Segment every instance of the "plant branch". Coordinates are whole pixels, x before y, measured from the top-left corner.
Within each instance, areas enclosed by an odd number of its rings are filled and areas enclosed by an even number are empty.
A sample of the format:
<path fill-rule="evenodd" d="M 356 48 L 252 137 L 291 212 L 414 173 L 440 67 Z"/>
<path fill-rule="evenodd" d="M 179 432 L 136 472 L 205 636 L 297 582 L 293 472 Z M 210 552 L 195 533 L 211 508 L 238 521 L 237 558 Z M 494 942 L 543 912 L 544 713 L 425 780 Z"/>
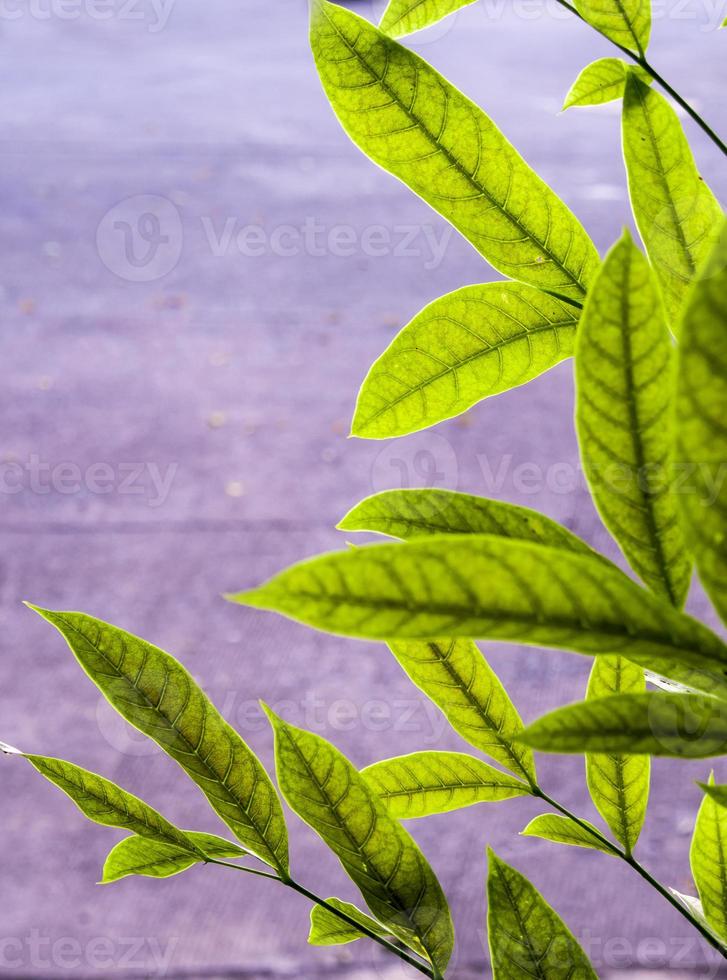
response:
<path fill-rule="evenodd" d="M 535 796 L 540 798 L 556 810 L 574 822 L 602 845 L 606 846 L 610 852 L 624 861 L 629 865 L 663 897 L 701 934 L 704 939 L 727 960 L 727 948 L 711 931 L 707 926 L 703 923 L 662 884 L 655 878 L 630 854 L 616 846 L 595 828 L 574 814 L 564 806 L 536 786 L 533 791 Z"/>
<path fill-rule="evenodd" d="M 610 38 L 597 28 L 588 22 L 568 0 L 556 0 L 559 4 L 606 38 L 619 49 L 629 58 L 645 70 L 681 107 L 696 123 L 723 154 L 727 156 L 727 145 L 707 122 L 702 117 L 651 65 L 647 60 L 643 51 L 637 53 Z"/>
<path fill-rule="evenodd" d="M 308 899 L 383 947 L 389 952 L 432 980 L 443 980 L 436 967 L 432 968 L 409 953 L 383 937 L 370 930 L 364 925 L 292 879 L 288 878 L 283 878 L 275 874 L 224 861 L 208 858 L 207 863 L 233 869 L 280 882 Z"/>

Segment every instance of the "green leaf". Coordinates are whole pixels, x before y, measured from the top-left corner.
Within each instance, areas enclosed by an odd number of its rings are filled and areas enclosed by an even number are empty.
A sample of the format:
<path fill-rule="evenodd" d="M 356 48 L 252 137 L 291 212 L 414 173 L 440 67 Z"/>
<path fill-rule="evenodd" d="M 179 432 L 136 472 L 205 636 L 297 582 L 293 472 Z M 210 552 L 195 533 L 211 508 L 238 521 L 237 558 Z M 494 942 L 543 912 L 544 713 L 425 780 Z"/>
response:
<path fill-rule="evenodd" d="M 590 106 L 604 104 L 622 97 L 625 90 L 628 66 L 622 59 L 611 57 L 605 57 L 595 61 L 583 69 L 567 94 L 562 111 L 574 106 Z M 645 84 L 651 84 L 652 77 L 643 69 L 636 67 L 632 69 Z"/>
<path fill-rule="evenodd" d="M 575 5 L 580 15 L 601 33 L 612 41 L 643 56 L 648 46 L 651 28 L 651 0 L 575 0 Z"/>
<path fill-rule="evenodd" d="M 647 810 L 650 785 L 650 757 L 642 755 L 603 754 L 586 754 L 586 774 L 589 791 L 595 806 L 615 836 L 629 854 L 633 851 L 641 831 Z M 596 657 L 590 676 L 586 698 L 590 700 L 619 695 L 643 694 L 646 689 L 643 669 L 621 657 Z"/>
<path fill-rule="evenodd" d="M 128 876 L 135 875 L 157 878 L 166 878 L 180 873 L 197 863 L 204 863 L 205 857 L 216 859 L 234 858 L 243 856 L 247 853 L 236 845 L 217 836 L 198 832 L 187 831 L 186 834 L 200 850 L 200 855 L 191 854 L 177 846 L 138 836 L 128 837 L 117 844 L 106 857 L 101 884 L 109 884 Z"/>
<path fill-rule="evenodd" d="M 676 324 L 688 288 L 711 250 L 722 215 L 720 205 L 698 172 L 688 142 L 676 113 L 663 96 L 629 72 L 624 98 L 623 121 L 623 145 L 632 207 L 639 231 L 662 288 L 670 324 Z"/>
<path fill-rule="evenodd" d="M 156 742 L 177 762 L 204 793 L 212 807 L 249 851 L 285 875 L 288 868 L 287 835 L 280 801 L 262 765 L 237 733 L 222 717 L 182 665 L 170 655 L 134 635 L 82 613 L 50 611 L 31 606 L 63 635 L 83 669 L 112 705 L 127 721 Z"/>
<path fill-rule="evenodd" d="M 727 808 L 727 785 L 717 785 L 712 782 L 707 784 L 699 783 L 700 788 L 719 805 Z"/>
<path fill-rule="evenodd" d="M 372 366 L 359 391 L 351 434 L 365 438 L 382 439 L 411 433 L 462 413 L 479 401 L 530 381 L 573 354 L 579 310 L 548 294 L 521 283 L 507 282 L 463 287 L 430 303 L 405 327 Z"/>
<path fill-rule="evenodd" d="M 488 902 L 488 934 L 492 967 L 493 980 L 597 980 L 597 977 L 579 944 L 562 920 L 535 888 L 523 875 L 497 857 L 492 850 L 488 849 L 489 871 L 487 886 Z"/>
<path fill-rule="evenodd" d="M 373 790 L 385 805 L 390 815 L 397 819 L 412 819 L 451 811 L 483 802 L 495 802 L 531 794 L 531 787 L 526 783 L 498 770 L 467 754 L 447 751 L 423 751 L 389 759 L 374 764 L 360 771 Z"/>
<path fill-rule="evenodd" d="M 584 467 L 597 508 L 631 565 L 649 587 L 676 606 L 684 605 L 692 569 L 683 542 L 674 492 L 673 411 L 674 364 L 672 343 L 664 317 L 658 289 L 646 259 L 626 233 L 608 254 L 585 303 L 577 344 L 575 361 L 577 430 Z"/>
<path fill-rule="evenodd" d="M 556 522 L 532 509 L 500 501 L 447 490 L 429 489 L 386 490 L 365 498 L 352 509 L 338 525 L 339 530 L 376 532 L 400 539 L 409 539 L 441 534 L 491 534 L 534 542 L 592 555 L 597 555 L 587 543 Z"/>
<path fill-rule="evenodd" d="M 704 917 L 712 929 L 723 938 L 727 938 L 727 810 L 716 802 L 710 795 L 706 795 L 702 802 L 696 820 L 690 851 L 690 859 L 692 874 L 701 900 Z M 710 776 L 710 786 L 714 781 L 713 776 Z"/>
<path fill-rule="evenodd" d="M 343 945 L 366 937 L 366 934 L 347 923 L 324 907 L 315 904 L 311 909 L 310 918 L 311 927 L 307 943 L 317 946 Z M 390 935 L 383 926 L 350 903 L 342 901 L 336 898 L 328 898 L 326 902 L 360 923 L 365 928 L 384 938 Z"/>
<path fill-rule="evenodd" d="M 524 836 L 531 836 L 558 843 L 597 850 L 613 855 L 614 849 L 608 847 L 569 817 L 550 813 L 536 816 L 521 833 Z M 596 828 L 589 824 L 594 832 Z"/>
<path fill-rule="evenodd" d="M 399 544 L 380 544 L 329 554 L 294 565 L 258 588 L 227 598 L 258 608 L 271 609 L 318 628 L 345 635 L 384 640 L 472 637 L 563 648 L 586 654 L 621 654 L 653 671 L 692 686 L 727 696 L 727 647 L 709 629 L 640 588 L 621 571 L 593 557 L 531 543 L 487 535 L 429 537 Z"/>
<path fill-rule="evenodd" d="M 434 24 L 463 7 L 471 4 L 475 0 L 390 0 L 379 24 L 380 30 L 391 37 L 396 38 L 416 32 Z"/>
<path fill-rule="evenodd" d="M 676 401 L 677 459 L 688 480 L 678 498 L 682 522 L 689 546 L 695 557 L 701 581 L 723 620 L 727 624 L 727 482 L 724 477 L 727 466 L 727 343 L 727 224 L 723 221 L 721 238 L 702 275 L 694 287 L 686 306 L 680 332 Z"/>
<path fill-rule="evenodd" d="M 308 939 L 309 944 L 319 946 L 342 945 L 367 937 L 366 933 L 347 923 L 324 907 L 315 904 L 310 912 L 311 927 Z M 335 898 L 329 898 L 326 902 L 361 924 L 364 928 L 383 938 L 391 940 L 391 933 L 378 922 L 368 916 L 353 905 Z M 422 957 L 427 958 L 427 954 L 422 945 L 413 939 L 411 947 Z"/>
<path fill-rule="evenodd" d="M 316 0 L 312 9 L 311 44 L 324 89 L 346 133 L 374 162 L 400 179 L 461 232 L 488 261 L 505 275 L 580 302 L 598 265 L 597 251 L 578 221 L 551 189 L 535 174 L 486 115 L 422 59 L 349 10 L 321 0 Z"/>
<path fill-rule="evenodd" d="M 64 792 L 87 818 L 101 825 L 129 830 L 145 838 L 170 845 L 195 860 L 204 855 L 191 837 L 177 828 L 152 807 L 107 779 L 64 760 L 31 754 L 14 753 L 25 757 L 38 772 Z"/>
<path fill-rule="evenodd" d="M 335 747 L 320 737 L 289 725 L 266 708 L 275 734 L 276 766 L 280 788 L 290 807 L 316 832 L 338 857 L 344 869 L 359 888 L 370 910 L 385 928 L 408 945 L 419 943 L 433 963 L 443 972 L 451 956 L 454 940 L 453 926 L 446 900 L 437 879 L 415 842 L 399 823 L 391 817 L 366 780 Z"/>
<path fill-rule="evenodd" d="M 578 703 L 551 712 L 530 725 L 520 737 L 524 743 L 541 751 L 561 753 L 591 752 L 695 758 L 703 758 L 727 753 L 727 708 L 724 702 L 715 698 L 693 695 L 648 692 L 640 694 L 621 694 Z"/>
<path fill-rule="evenodd" d="M 454 730 L 466 741 L 511 771 L 534 784 L 536 780 L 535 765 L 531 749 L 513 740 L 523 729 L 522 721 L 499 679 L 475 643 L 467 639 L 437 641 L 389 643 L 392 653 L 412 681 L 443 713 Z"/>

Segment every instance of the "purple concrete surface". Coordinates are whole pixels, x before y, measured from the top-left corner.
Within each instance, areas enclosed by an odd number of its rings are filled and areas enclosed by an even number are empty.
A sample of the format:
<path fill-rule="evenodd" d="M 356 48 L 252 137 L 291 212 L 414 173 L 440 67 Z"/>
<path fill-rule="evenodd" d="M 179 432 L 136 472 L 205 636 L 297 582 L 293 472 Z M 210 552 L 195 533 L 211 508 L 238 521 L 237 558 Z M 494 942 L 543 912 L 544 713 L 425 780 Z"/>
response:
<path fill-rule="evenodd" d="M 250 585 L 298 558 L 346 544 L 332 526 L 351 504 L 377 488 L 431 482 L 540 507 L 597 545 L 610 547 L 578 477 L 569 365 L 433 431 L 392 445 L 345 440 L 355 392 L 371 361 L 413 313 L 442 292 L 495 274 L 419 200 L 363 158 L 342 134 L 319 88 L 307 49 L 305 0 L 176 2 L 4 0 L 0 10 L 2 105 L 2 413 L 0 738 L 27 751 L 60 755 L 114 778 L 187 828 L 221 830 L 199 794 L 170 761 L 114 719 L 56 634 L 20 601 L 88 611 L 158 642 L 185 662 L 251 744 L 270 763 L 271 735 L 256 706 L 258 697 L 335 741 L 358 764 L 421 748 L 463 746 L 406 680 L 382 646 L 323 636 L 274 616 L 227 605 L 220 593 Z M 71 804 L 20 760 L 1 758 L 0 977 L 342 977 L 390 980 L 411 976 L 363 944 L 323 952 L 306 947 L 308 905 L 274 884 L 199 867 L 171 881 L 127 880 L 106 889 L 96 886 L 104 856 L 120 834 L 86 823 Z M 603 40 L 542 2 L 484 0 L 419 40 L 420 51 L 486 108 L 524 154 L 580 215 L 600 248 L 608 247 L 628 219 L 615 107 L 557 115 L 564 93 L 587 61 L 613 52 Z M 486 977 L 484 849 L 488 843 L 532 878 L 587 944 L 603 977 L 715 975 L 710 952 L 637 877 L 606 857 L 516 837 L 539 806 L 513 801 L 417 822 L 412 827 L 451 898 L 459 933 L 453 978 Z M 713 31 L 721 4 L 692 1 L 660 8 L 654 30 L 654 61 L 724 130 L 725 35 Z M 690 892 L 687 854 L 691 824 L 708 764 L 656 764 L 652 802 L 640 851 L 646 864 L 674 887 Z M 589 666 L 585 657 L 490 644 L 488 653 L 527 720 L 581 695 Z M 293 867 L 298 878 L 324 894 L 355 897 L 341 870 L 312 833 L 291 816 Z M 540 768 L 549 791 L 591 816 L 579 759 L 543 759 Z M 705 177 L 725 195 L 724 161 L 689 125 Z M 391 243 L 371 255 L 371 227 L 382 226 Z M 146 253 L 158 233 L 166 238 L 150 261 Z M 695 591 L 690 608 L 705 615 L 706 604 Z"/>

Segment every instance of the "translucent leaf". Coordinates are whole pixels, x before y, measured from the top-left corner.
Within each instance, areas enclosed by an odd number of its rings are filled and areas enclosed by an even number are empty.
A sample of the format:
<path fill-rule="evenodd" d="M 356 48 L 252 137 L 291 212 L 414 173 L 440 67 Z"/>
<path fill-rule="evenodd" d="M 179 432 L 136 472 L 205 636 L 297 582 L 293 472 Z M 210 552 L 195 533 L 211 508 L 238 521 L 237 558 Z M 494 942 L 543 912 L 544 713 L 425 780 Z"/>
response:
<path fill-rule="evenodd" d="M 650 589 L 677 606 L 684 605 L 692 568 L 684 546 L 673 489 L 675 474 L 673 455 L 673 410 L 674 364 L 672 343 L 663 314 L 658 289 L 647 261 L 626 232 L 608 254 L 590 292 L 583 312 L 575 359 L 577 429 L 582 461 L 597 508 L 628 560 Z"/>
<path fill-rule="evenodd" d="M 622 694 L 574 704 L 549 713 L 527 727 L 521 738 L 527 744 L 542 751 L 564 753 L 599 752 L 691 758 L 703 758 L 727 753 L 727 708 L 722 700 L 705 696 L 650 692 L 639 694 Z"/>
<path fill-rule="evenodd" d="M 630 72 L 624 97 L 623 124 L 623 145 L 632 207 L 639 231 L 662 288 L 670 324 L 676 324 L 688 288 L 711 250 L 722 215 L 720 205 L 698 172 L 688 142 L 676 113 L 663 96 Z"/>
<path fill-rule="evenodd" d="M 433 489 L 386 490 L 366 498 L 355 506 L 338 525 L 339 530 L 376 532 L 400 539 L 408 539 L 440 534 L 491 534 L 535 542 L 593 555 L 597 555 L 588 544 L 561 525 L 542 514 L 528 508 L 509 503 L 452 491 Z"/>
<path fill-rule="evenodd" d="M 198 856 L 176 846 L 138 836 L 129 837 L 116 844 L 107 857 L 103 869 L 102 884 L 112 883 L 128 876 L 136 875 L 157 878 L 166 878 L 180 873 L 197 863 L 204 863 L 205 857 L 216 859 L 234 858 L 243 856 L 247 853 L 236 845 L 217 836 L 204 833 L 188 831 L 185 833 L 203 853 Z"/>
<path fill-rule="evenodd" d="M 381 20 L 379 26 L 382 31 L 391 37 L 398 38 L 416 32 L 436 23 L 447 16 L 462 8 L 474 2 L 474 0 L 390 0 Z"/>
<path fill-rule="evenodd" d="M 677 460 L 687 480 L 678 498 L 683 525 L 689 546 L 694 555 L 701 580 L 723 620 L 727 624 L 727 483 L 725 472 L 727 465 L 727 224 L 723 223 L 723 233 L 716 249 L 688 300 L 680 330 L 676 408 L 677 418 Z"/>
<path fill-rule="evenodd" d="M 575 217 L 524 161 L 487 116 L 422 59 L 349 10 L 317 0 L 312 10 L 311 41 L 318 70 L 327 95 L 347 135 L 376 163 L 399 178 L 458 229 L 492 265 L 507 276 L 580 302 L 599 263 L 596 249 Z"/>
<path fill-rule="evenodd" d="M 145 838 L 173 846 L 196 860 L 201 856 L 198 846 L 188 834 L 178 829 L 152 807 L 107 779 L 64 760 L 31 754 L 23 754 L 38 772 L 64 792 L 87 818 L 101 825 L 129 830 Z"/>
<path fill-rule="evenodd" d="M 399 823 L 391 817 L 366 780 L 335 747 L 320 737 L 289 725 L 266 708 L 275 734 L 276 764 L 280 788 L 290 807 L 316 832 L 338 857 L 347 873 L 359 888 L 370 910 L 388 931 L 414 949 L 418 943 L 441 972 L 446 966 L 453 950 L 454 932 L 446 899 L 434 874 L 415 842 Z"/>
<path fill-rule="evenodd" d="M 381 439 L 412 433 L 462 413 L 481 400 L 523 384 L 543 373 L 573 353 L 579 311 L 575 307 L 539 290 L 521 283 L 508 282 L 463 287 L 430 303 L 399 334 L 371 368 L 359 392 L 351 433 L 359 437 Z"/>
<path fill-rule="evenodd" d="M 311 927 L 308 939 L 309 944 L 317 946 L 326 946 L 347 944 L 362 938 L 366 938 L 366 933 L 347 923 L 324 907 L 315 904 L 310 912 Z M 394 938 L 380 923 L 368 916 L 353 905 L 335 898 L 328 898 L 327 902 L 360 923 L 364 928 L 383 938 Z M 426 959 L 427 955 L 422 945 L 413 940 L 411 948 Z"/>
<path fill-rule="evenodd" d="M 508 774 L 502 772 L 467 754 L 447 751 L 421 751 L 410 755 L 392 758 L 377 763 L 362 770 L 362 774 L 392 816 L 398 819 L 410 819 L 448 812 L 483 802 L 496 802 L 532 793 L 530 786 Z"/>
<path fill-rule="evenodd" d="M 711 795 L 706 795 L 701 804 L 696 820 L 690 851 L 690 859 L 692 874 L 701 900 L 704 917 L 711 928 L 722 938 L 727 938 L 727 810 L 713 799 Z M 714 782 L 711 776 L 710 785 Z"/>
<path fill-rule="evenodd" d="M 534 818 L 521 833 L 525 836 L 535 837 L 558 843 L 597 850 L 613 855 L 615 851 L 602 843 L 585 829 L 570 818 L 562 815 L 549 813 L 540 815 Z M 589 824 L 594 831 L 597 829 Z"/>
<path fill-rule="evenodd" d="M 31 607 L 58 629 L 65 639 L 84 670 L 112 705 L 127 721 L 156 742 L 179 764 L 204 793 L 213 808 L 248 850 L 283 873 L 287 872 L 287 835 L 280 801 L 262 765 L 237 733 L 222 717 L 181 664 L 164 651 L 125 631 L 81 613 L 52 611 Z"/>
<path fill-rule="evenodd" d="M 499 679 L 475 643 L 467 639 L 417 642 L 402 641 L 389 644 L 392 653 L 412 681 L 443 713 L 454 730 L 466 741 L 508 769 L 534 784 L 537 778 L 532 750 L 513 740 L 523 729 L 522 721 Z"/>
<path fill-rule="evenodd" d="M 313 626 L 336 633 L 382 640 L 474 637 L 563 648 L 586 654 L 620 654 L 652 670 L 687 684 L 727 697 L 727 647 L 709 629 L 643 590 L 618 569 L 596 558 L 527 542 L 486 535 L 428 537 L 399 544 L 379 544 L 326 555 L 294 565 L 260 587 L 228 598 L 254 607 L 272 609 Z"/>
<path fill-rule="evenodd" d="M 719 805 L 727 808 L 727 785 L 719 785 L 712 782 L 708 784 L 699 783 L 700 786 L 708 796 L 709 796 Z"/>
<path fill-rule="evenodd" d="M 615 836 L 629 854 L 633 851 L 641 831 L 647 810 L 650 786 L 650 757 L 642 755 L 603 754 L 586 754 L 587 783 L 593 803 Z M 586 698 L 590 700 L 622 694 L 644 694 L 646 687 L 644 673 L 641 668 L 621 657 L 596 657 L 590 676 Z"/>
<path fill-rule="evenodd" d="M 582 70 L 567 95 L 562 110 L 575 106 L 590 106 L 604 104 L 620 98 L 624 95 L 628 68 L 627 64 L 619 58 L 607 57 L 595 61 Z M 650 75 L 643 69 L 636 67 L 632 69 L 645 84 L 650 84 L 652 80 Z"/>
<path fill-rule="evenodd" d="M 530 882 L 519 872 L 499 859 L 492 850 L 488 850 L 489 872 L 487 885 L 488 905 L 488 932 L 493 980 L 598 980 L 580 945 L 561 919 Z"/>
<path fill-rule="evenodd" d="M 612 41 L 642 55 L 648 46 L 651 28 L 651 0 L 575 0 L 575 5 L 578 11 L 585 20 Z"/>

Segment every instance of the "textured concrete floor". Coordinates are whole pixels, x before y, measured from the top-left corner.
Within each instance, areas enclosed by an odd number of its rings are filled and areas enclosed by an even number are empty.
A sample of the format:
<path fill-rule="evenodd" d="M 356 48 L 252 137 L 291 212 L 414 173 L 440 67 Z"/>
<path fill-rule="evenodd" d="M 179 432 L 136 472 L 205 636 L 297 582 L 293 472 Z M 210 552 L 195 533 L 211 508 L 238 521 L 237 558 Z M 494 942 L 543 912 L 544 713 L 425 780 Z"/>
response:
<path fill-rule="evenodd" d="M 61 755 L 114 778 L 187 827 L 218 829 L 197 793 L 168 760 L 114 720 L 54 633 L 19 602 L 25 598 L 55 608 L 79 608 L 135 631 L 178 655 L 204 684 L 229 719 L 269 762 L 272 742 L 255 704 L 262 696 L 291 719 L 333 739 L 358 764 L 417 748 L 458 746 L 458 740 L 416 693 L 380 646 L 321 636 L 282 620 L 225 604 L 222 591 L 248 586 L 295 559 L 344 544 L 332 526 L 351 504 L 376 488 L 429 482 L 498 496 L 541 508 L 604 548 L 608 545 L 577 476 L 569 366 L 429 433 L 392 445 L 345 440 L 355 393 L 368 365 L 411 314 L 446 290 L 494 274 L 423 204 L 361 157 L 341 133 L 319 89 L 307 50 L 305 0 L 116 5 L 109 20 L 86 0 L 74 7 L 4 6 L 0 15 L 2 114 L 2 412 L 0 737 L 29 751 Z M 105 853 L 118 835 L 85 823 L 72 806 L 18 760 L 0 761 L 0 977 L 177 976 L 404 977 L 363 944 L 321 952 L 305 947 L 307 906 L 297 897 L 219 869 L 197 869 L 169 882 L 128 880 L 104 890 L 95 885 Z M 556 115 L 564 93 L 583 64 L 610 50 L 594 35 L 543 6 L 482 1 L 430 36 L 420 50 L 488 110 L 538 170 L 566 197 L 602 248 L 616 238 L 628 215 L 614 110 Z M 483 847 L 488 843 L 532 878 L 588 945 L 603 977 L 659 967 L 675 980 L 691 965 L 713 976 L 710 954 L 637 878 L 599 854 L 572 852 L 516 837 L 538 806 L 517 801 L 436 818 L 412 826 L 451 896 L 459 937 L 453 977 L 485 976 Z M 656 62 L 724 128 L 724 38 L 705 29 L 716 13 L 697 1 L 655 24 Z M 688 892 L 688 836 L 706 766 L 656 765 L 654 795 L 641 848 L 644 861 L 671 884 Z M 493 646 L 488 652 L 527 719 L 582 693 L 589 663 L 566 654 Z M 324 893 L 354 897 L 334 859 L 291 817 L 294 867 L 299 878 Z M 544 783 L 567 803 L 588 808 L 579 760 L 543 760 Z M 727 186 L 715 151 L 697 139 L 704 174 L 724 197 Z M 370 230 L 380 225 L 389 241 L 372 254 Z M 148 263 L 145 252 L 158 233 L 167 238 Z"/>

